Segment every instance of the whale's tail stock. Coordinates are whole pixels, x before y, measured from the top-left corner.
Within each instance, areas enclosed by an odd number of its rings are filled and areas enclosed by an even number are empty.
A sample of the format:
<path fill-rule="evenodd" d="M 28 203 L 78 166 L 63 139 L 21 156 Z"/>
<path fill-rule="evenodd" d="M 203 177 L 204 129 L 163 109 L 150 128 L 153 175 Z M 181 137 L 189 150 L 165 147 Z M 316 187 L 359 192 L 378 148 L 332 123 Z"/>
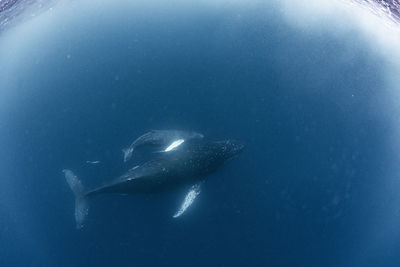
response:
<path fill-rule="evenodd" d="M 71 170 L 65 169 L 63 171 L 65 178 L 68 184 L 73 192 L 75 196 L 75 215 L 76 227 L 79 229 L 83 228 L 83 223 L 88 213 L 89 208 L 87 196 L 86 197 L 85 191 L 86 191 L 80 180 L 78 178 Z"/>

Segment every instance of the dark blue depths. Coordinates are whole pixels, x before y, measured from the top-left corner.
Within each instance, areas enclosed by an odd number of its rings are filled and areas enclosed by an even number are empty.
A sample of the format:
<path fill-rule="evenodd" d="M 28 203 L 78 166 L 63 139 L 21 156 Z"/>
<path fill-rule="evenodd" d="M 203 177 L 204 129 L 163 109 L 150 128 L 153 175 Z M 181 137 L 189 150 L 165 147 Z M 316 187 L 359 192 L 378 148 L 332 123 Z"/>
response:
<path fill-rule="evenodd" d="M 324 32 L 310 34 L 291 27 L 276 16 L 257 8 L 240 11 L 228 7 L 216 10 L 204 8 L 189 12 L 183 10 L 152 15 L 141 14 L 133 19 L 126 14 L 104 23 L 101 19 L 69 21 L 63 30 L 49 33 L 48 39 L 32 44 L 44 49 L 28 48 L 27 56 L 13 89 L 18 91 L 15 105 L 7 110 L 9 118 L 2 126 L 5 148 L 0 155 L 4 159 L 6 188 L 1 189 L 5 217 L 1 222 L 0 265 L 77 266 L 349 266 L 355 263 L 374 266 L 383 259 L 386 266 L 396 266 L 396 247 L 375 250 L 365 259 L 370 232 L 381 222 L 379 210 L 391 199 L 393 192 L 382 194 L 384 177 L 391 174 L 395 160 L 389 139 L 392 129 L 390 120 L 391 102 L 384 88 L 382 62 L 370 53 L 356 34 L 350 33 L 334 37 Z M 176 220 L 171 218 L 183 197 L 183 190 L 148 196 L 104 196 L 93 200 L 85 229 L 75 230 L 73 215 L 73 197 L 60 171 L 69 167 L 89 186 L 96 186 L 122 173 L 124 169 L 121 149 L 149 129 L 190 129 L 202 132 L 210 139 L 236 138 L 247 144 L 244 152 L 206 180 L 199 197 L 186 215 Z M 86 160 L 101 160 L 99 165 L 86 164 Z M 351 60 L 343 56 L 343 51 L 351 53 Z"/>

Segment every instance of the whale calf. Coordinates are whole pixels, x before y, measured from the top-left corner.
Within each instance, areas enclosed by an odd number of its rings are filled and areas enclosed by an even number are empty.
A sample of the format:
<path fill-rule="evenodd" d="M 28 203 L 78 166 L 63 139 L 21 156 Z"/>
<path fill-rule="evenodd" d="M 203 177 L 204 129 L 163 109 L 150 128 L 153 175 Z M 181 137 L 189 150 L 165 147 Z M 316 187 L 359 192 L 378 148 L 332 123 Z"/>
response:
<path fill-rule="evenodd" d="M 182 185 L 191 185 L 190 189 L 178 211 L 172 216 L 175 218 L 181 216 L 200 193 L 200 187 L 206 176 L 212 173 L 222 167 L 226 161 L 239 154 L 243 149 L 243 144 L 237 141 L 231 140 L 222 140 L 224 141 L 204 142 L 186 142 L 180 145 L 178 149 L 170 151 L 169 153 L 161 153 L 152 159 L 142 165 L 131 168 L 127 172 L 113 180 L 107 184 L 91 190 L 86 189 L 76 175 L 70 170 L 63 170 L 68 184 L 75 195 L 75 218 L 77 228 L 82 228 L 85 218 L 88 214 L 89 208 L 89 199 L 96 196 L 104 194 L 123 194 L 154 193 L 164 191 Z"/>
<path fill-rule="evenodd" d="M 170 130 L 152 130 L 142 135 L 136 139 L 126 148 L 122 149 L 124 156 L 124 163 L 130 160 L 135 149 L 142 146 L 149 145 L 164 146 L 170 146 L 174 144 L 174 142 L 181 141 L 177 146 L 179 146 L 184 141 L 192 139 L 201 139 L 205 136 L 203 134 L 192 131 Z M 163 152 L 167 152 L 173 149 L 168 150 L 167 151 L 168 147 Z"/>

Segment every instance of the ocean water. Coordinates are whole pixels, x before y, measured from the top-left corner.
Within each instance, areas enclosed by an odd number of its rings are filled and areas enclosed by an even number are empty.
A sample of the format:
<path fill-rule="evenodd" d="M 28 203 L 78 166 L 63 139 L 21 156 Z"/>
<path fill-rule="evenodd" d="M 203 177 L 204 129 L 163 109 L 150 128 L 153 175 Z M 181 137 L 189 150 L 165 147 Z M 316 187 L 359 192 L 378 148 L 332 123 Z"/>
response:
<path fill-rule="evenodd" d="M 335 31 L 300 29 L 285 19 L 280 5 L 275 2 L 233 3 L 147 3 L 118 1 L 114 4 L 101 1 L 94 6 L 88 2 L 53 7 L 52 11 L 4 32 L 0 37 L 0 179 L 0 266 L 399 266 L 399 205 L 398 108 L 397 93 L 388 86 L 388 64 L 379 53 L 368 44 L 365 35 L 352 26 Z M 74 197 L 61 172 L 65 167 L 73 170 L 88 187 L 98 186 L 126 171 L 121 150 L 137 137 L 152 129 L 179 129 L 200 131 L 211 141 L 231 138 L 243 141 L 246 147 L 243 153 L 206 179 L 201 193 L 185 215 L 177 219 L 172 218 L 185 194 L 181 189 L 160 194 L 123 196 L 106 195 L 93 199 L 84 229 L 76 230 L 74 219 Z M 101 161 L 96 166 L 85 161 Z"/>

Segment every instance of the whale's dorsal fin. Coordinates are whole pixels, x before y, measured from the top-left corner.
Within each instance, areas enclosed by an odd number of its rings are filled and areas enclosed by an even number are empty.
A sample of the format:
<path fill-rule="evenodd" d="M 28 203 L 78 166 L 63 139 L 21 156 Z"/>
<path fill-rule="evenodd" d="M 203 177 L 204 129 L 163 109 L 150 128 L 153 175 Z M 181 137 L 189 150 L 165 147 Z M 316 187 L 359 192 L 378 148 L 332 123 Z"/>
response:
<path fill-rule="evenodd" d="M 187 208 L 191 206 L 196 198 L 200 193 L 201 183 L 196 183 L 198 184 L 193 185 L 190 189 L 186 195 L 184 200 L 179 209 L 173 216 L 173 218 L 176 218 L 182 215 L 187 209 Z"/>
<path fill-rule="evenodd" d="M 124 155 L 124 162 L 125 162 L 129 161 L 132 155 L 133 149 L 130 147 L 122 149 L 122 151 Z"/>

